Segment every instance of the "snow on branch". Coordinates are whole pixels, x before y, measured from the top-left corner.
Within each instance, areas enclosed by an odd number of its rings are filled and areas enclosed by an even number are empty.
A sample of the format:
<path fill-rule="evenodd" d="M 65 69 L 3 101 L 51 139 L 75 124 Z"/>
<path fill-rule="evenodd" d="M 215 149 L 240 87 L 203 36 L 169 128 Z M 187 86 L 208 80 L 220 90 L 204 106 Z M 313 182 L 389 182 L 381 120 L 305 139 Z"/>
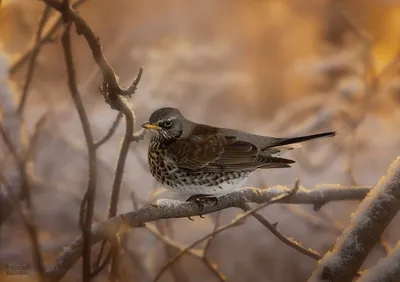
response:
<path fill-rule="evenodd" d="M 388 225 L 400 209 L 400 156 L 390 166 L 386 176 L 382 177 L 376 186 L 366 197 L 352 217 L 351 224 L 343 231 L 336 244 L 333 250 L 327 253 L 319 263 L 317 268 L 312 275 L 308 282 L 321 281 L 336 281 L 340 282 L 351 281 L 356 277 L 361 266 L 373 247 L 380 242 L 380 237 Z"/>
<path fill-rule="evenodd" d="M 400 241 L 396 245 L 396 246 L 392 252 L 386 257 L 382 259 L 378 262 L 376 266 L 366 271 L 361 277 L 357 282 L 369 282 L 392 281 L 400 281 Z"/>

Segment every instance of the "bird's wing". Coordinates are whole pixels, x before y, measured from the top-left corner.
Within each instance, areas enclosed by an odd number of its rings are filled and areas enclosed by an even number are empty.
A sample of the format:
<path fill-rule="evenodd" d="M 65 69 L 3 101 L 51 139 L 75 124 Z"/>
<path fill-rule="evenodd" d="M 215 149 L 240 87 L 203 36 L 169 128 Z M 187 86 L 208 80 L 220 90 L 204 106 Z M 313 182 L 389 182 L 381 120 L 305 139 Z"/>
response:
<path fill-rule="evenodd" d="M 166 155 L 167 159 L 172 161 L 180 168 L 192 170 L 201 170 L 205 172 L 237 171 L 248 170 L 253 170 L 260 168 L 288 167 L 289 164 L 295 161 L 260 154 L 260 150 L 253 144 L 248 142 L 239 140 L 234 136 L 226 136 L 215 134 L 210 135 L 192 135 L 187 138 L 183 138 L 179 139 L 168 147 L 166 151 Z"/>

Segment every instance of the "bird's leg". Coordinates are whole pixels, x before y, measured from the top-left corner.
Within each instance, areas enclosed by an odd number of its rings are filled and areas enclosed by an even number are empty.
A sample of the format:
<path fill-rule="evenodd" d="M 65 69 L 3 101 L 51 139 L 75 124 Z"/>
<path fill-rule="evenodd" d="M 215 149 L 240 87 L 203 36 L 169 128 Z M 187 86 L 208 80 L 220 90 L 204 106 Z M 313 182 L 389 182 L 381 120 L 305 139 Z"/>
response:
<path fill-rule="evenodd" d="M 214 197 L 204 194 L 197 194 L 199 195 L 194 195 L 190 197 L 185 201 L 188 202 L 194 202 L 198 204 L 199 206 L 199 213 L 201 213 L 203 211 L 204 207 L 204 203 L 205 203 L 211 200 L 214 201 L 215 201 L 215 206 L 218 202 L 218 201 L 216 197 Z M 198 215 L 202 218 L 204 218 L 204 216 L 200 215 Z M 189 216 L 188 218 L 191 220 L 192 220 Z"/>

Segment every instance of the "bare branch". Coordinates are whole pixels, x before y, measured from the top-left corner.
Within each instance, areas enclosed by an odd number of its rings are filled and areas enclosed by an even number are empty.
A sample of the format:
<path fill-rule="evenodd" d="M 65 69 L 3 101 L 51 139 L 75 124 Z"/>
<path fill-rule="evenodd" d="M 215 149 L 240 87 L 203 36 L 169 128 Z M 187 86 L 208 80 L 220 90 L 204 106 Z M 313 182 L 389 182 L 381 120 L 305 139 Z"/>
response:
<path fill-rule="evenodd" d="M 82 34 L 85 38 L 92 52 L 93 56 L 103 75 L 103 85 L 101 92 L 111 107 L 123 113 L 126 120 L 126 128 L 125 135 L 118 159 L 113 184 L 109 210 L 109 218 L 116 215 L 120 189 L 126 160 L 134 130 L 135 119 L 135 115 L 121 95 L 126 96 L 131 96 L 135 91 L 140 80 L 143 71 L 141 68 L 136 78 L 128 89 L 122 89 L 118 83 L 117 77 L 112 67 L 102 52 L 102 47 L 97 36 L 94 33 L 90 26 L 65 2 L 61 3 L 53 0 L 44 0 L 44 2 L 54 8 L 62 14 L 65 21 L 70 20 L 74 22 L 76 26 L 78 34 Z M 89 249 L 88 240 L 85 240 L 86 244 L 84 262 L 84 278 L 90 279 L 90 253 L 86 253 Z M 88 195 L 87 200 L 88 211 L 85 218 L 86 226 L 91 222 L 93 211 L 89 210 L 94 206 L 94 198 Z M 63 36 L 64 48 L 66 51 L 67 41 L 70 46 L 68 28 L 68 26 Z M 95 147 L 91 139 L 89 151 L 89 160 L 94 160 L 90 156 L 95 156 Z M 69 52 L 65 51 L 66 54 L 71 53 L 70 49 Z M 92 186 L 88 185 L 88 191 Z M 72 66 L 72 55 L 70 63 Z"/>
<path fill-rule="evenodd" d="M 39 21 L 38 26 L 35 37 L 35 43 L 34 43 L 37 48 L 34 48 L 30 57 L 30 60 L 23 90 L 20 100 L 18 111 L 19 114 L 22 115 L 25 106 L 28 93 L 30 85 L 32 81 L 36 64 L 36 59 L 39 54 L 41 45 L 40 46 L 41 37 L 44 27 L 50 15 L 51 9 L 52 8 L 47 5 L 45 5 L 45 7 L 41 17 Z"/>
<path fill-rule="evenodd" d="M 10 75 L 14 75 L 21 66 L 30 58 L 31 58 L 32 54 L 36 52 L 36 50 L 40 49 L 43 44 L 54 41 L 54 37 L 59 27 L 61 27 L 63 22 L 61 15 L 53 24 L 45 34 L 38 42 L 35 42 L 34 46 L 31 47 L 22 55 L 16 60 L 15 60 L 9 68 L 9 73 Z M 85 2 L 88 0 L 78 0 L 72 5 L 74 9 L 78 8 L 80 6 Z"/>
<path fill-rule="evenodd" d="M 228 229 L 236 226 L 238 222 L 242 221 L 246 217 L 253 214 L 259 210 L 270 204 L 280 200 L 287 197 L 292 194 L 292 191 L 287 190 L 285 193 L 274 197 L 269 200 L 256 208 L 248 211 L 236 218 L 230 223 L 216 229 L 212 232 L 204 236 L 185 248 L 174 257 L 159 271 L 154 279 L 154 282 L 158 281 L 161 277 L 164 272 L 185 253 L 196 245 L 224 231 Z M 242 206 L 244 201 L 244 197 L 238 202 L 239 206 Z"/>
<path fill-rule="evenodd" d="M 209 249 L 211 245 L 211 243 L 214 237 L 210 237 L 206 242 L 206 243 L 203 250 L 203 258 L 205 258 L 207 256 Z M 221 211 L 219 211 L 216 213 L 214 227 L 212 232 L 215 233 L 215 232 L 219 226 L 220 225 L 220 221 Z"/>
<path fill-rule="evenodd" d="M 39 242 L 37 234 L 37 229 L 32 212 L 32 203 L 27 204 L 27 207 L 23 207 L 20 201 L 13 191 L 13 189 L 4 176 L 0 172 L 0 183 L 3 183 L 8 193 L 8 197 L 9 199 L 17 209 L 18 212 L 21 217 L 28 234 L 29 239 L 32 247 L 32 257 L 34 264 L 35 269 L 39 277 L 42 278 L 45 272 L 44 264 Z M 24 179 L 23 184 L 25 187 L 21 188 L 21 190 L 29 190 L 29 186 L 27 179 Z M 31 199 L 29 195 L 27 199 Z"/>
<path fill-rule="evenodd" d="M 35 124 L 34 130 L 30 137 L 29 143 L 27 151 L 27 156 L 25 157 L 29 160 L 32 160 L 34 152 L 36 148 L 38 139 L 42 128 L 47 118 L 47 114 L 43 114 L 38 120 Z"/>
<path fill-rule="evenodd" d="M 122 89 L 119 84 L 114 70 L 103 53 L 99 39 L 95 34 L 92 29 L 73 8 L 69 8 L 67 12 L 69 17 L 76 25 L 78 34 L 82 34 L 85 38 L 92 52 L 93 57 L 101 71 L 103 76 L 103 85 L 102 92 L 105 97 L 106 102 L 110 104 L 112 108 L 121 111 L 127 116 L 126 102 L 118 95 L 127 96 L 131 96 L 135 91 L 142 75 L 142 68 L 136 78 L 127 89 Z M 63 4 L 55 0 L 42 0 L 46 3 L 61 13 L 64 13 Z"/>
<path fill-rule="evenodd" d="M 95 148 L 97 149 L 105 143 L 112 137 L 116 130 L 119 124 L 119 123 L 123 116 L 121 112 L 118 112 L 118 113 L 114 121 L 106 135 L 101 139 L 94 144 Z"/>
<path fill-rule="evenodd" d="M 320 254 L 313 250 L 302 247 L 301 243 L 287 237 L 277 230 L 277 223 L 272 224 L 266 219 L 261 215 L 258 213 L 253 213 L 253 217 L 255 218 L 270 231 L 281 241 L 290 247 L 311 258 L 318 260 L 322 258 Z M 244 203 L 242 207 L 243 211 L 247 212 L 251 210 L 251 208 L 248 203 Z"/>
<path fill-rule="evenodd" d="M 75 70 L 73 62 L 73 58 L 70 39 L 70 33 L 71 23 L 69 22 L 68 13 L 64 14 L 64 19 L 66 23 L 66 27 L 62 37 L 62 42 L 67 69 L 68 77 L 68 84 L 71 94 L 73 100 L 81 122 L 88 150 L 88 161 L 89 171 L 87 189 L 85 200 L 85 208 L 83 213 L 84 217 L 83 224 L 84 222 L 84 228 L 82 231 L 84 235 L 83 262 L 83 281 L 89 281 L 91 276 L 90 261 L 91 250 L 90 249 L 90 232 L 93 219 L 96 192 L 97 178 L 97 160 L 95 148 L 89 120 L 85 109 L 77 86 Z M 66 8 L 68 9 L 69 2 L 65 1 Z"/>
<path fill-rule="evenodd" d="M 400 156 L 391 165 L 386 176 L 382 177 L 376 186 L 360 205 L 353 217 L 351 224 L 342 233 L 338 239 L 334 250 L 328 252 L 320 262 L 309 281 L 350 281 L 356 276 L 358 271 L 371 250 L 380 240 L 381 235 L 400 208 Z"/>

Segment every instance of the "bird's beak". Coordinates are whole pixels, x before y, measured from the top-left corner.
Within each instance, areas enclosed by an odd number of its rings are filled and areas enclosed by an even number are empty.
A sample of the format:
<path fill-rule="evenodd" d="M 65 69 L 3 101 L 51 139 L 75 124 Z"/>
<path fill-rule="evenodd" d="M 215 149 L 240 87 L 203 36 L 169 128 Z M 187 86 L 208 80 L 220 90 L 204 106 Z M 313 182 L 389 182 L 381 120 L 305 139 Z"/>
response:
<path fill-rule="evenodd" d="M 152 124 L 148 122 L 147 122 L 143 124 L 142 123 L 141 127 L 147 129 L 153 129 L 157 130 L 161 129 L 159 126 Z"/>

